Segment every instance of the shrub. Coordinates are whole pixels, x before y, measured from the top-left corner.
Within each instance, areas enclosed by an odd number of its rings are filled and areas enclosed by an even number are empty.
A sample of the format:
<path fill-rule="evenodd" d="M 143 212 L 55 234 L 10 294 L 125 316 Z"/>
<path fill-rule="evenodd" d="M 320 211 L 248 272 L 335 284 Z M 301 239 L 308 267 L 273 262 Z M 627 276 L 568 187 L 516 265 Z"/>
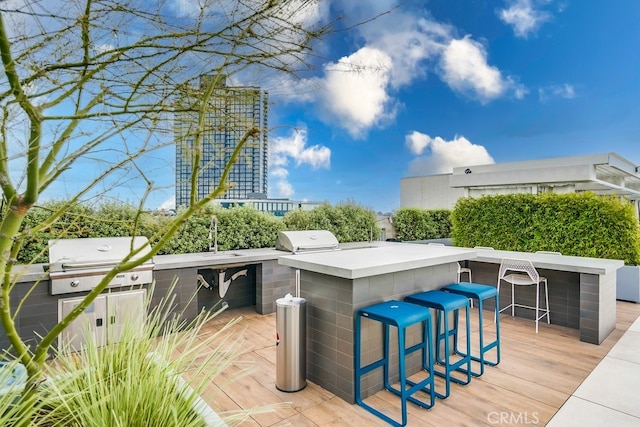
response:
<path fill-rule="evenodd" d="M 79 353 L 72 353 L 65 347 L 57 350 L 55 363 L 49 365 L 47 371 L 48 379 L 37 394 L 41 405 L 35 413 L 34 425 L 51 426 L 128 426 L 132 427 L 157 426 L 206 426 L 202 415 L 194 410 L 194 405 L 210 381 L 230 366 L 244 349 L 236 333 L 228 329 L 242 319 L 238 318 L 215 331 L 203 329 L 216 313 L 202 312 L 191 322 L 186 322 L 183 316 L 172 316 L 173 297 L 165 297 L 150 313 L 142 331 L 131 327 L 125 327 L 120 342 L 97 348 L 95 340 L 89 339 L 85 349 Z M 248 418 L 252 413 L 268 411 L 278 408 L 274 405 L 231 414 L 230 422 Z M 184 387 L 181 376 L 189 377 L 189 388 Z M 151 297 L 150 293 L 146 302 L 149 311 Z M 167 295 L 174 295 L 171 289 Z"/>
<path fill-rule="evenodd" d="M 230 209 L 216 211 L 216 215 L 218 220 L 218 244 L 220 250 L 228 250 L 269 247 L 273 247 L 276 240 L 278 231 L 284 230 L 285 226 L 282 220 L 266 213 L 261 212 L 249 207 L 235 207 Z"/>
<path fill-rule="evenodd" d="M 401 208 L 396 211 L 393 218 L 396 231 L 397 238 L 406 241 L 431 239 L 451 237 L 451 232 L 450 211 L 444 209 L 428 210 L 417 208 Z"/>
<path fill-rule="evenodd" d="M 640 260 L 640 232 L 632 205 L 615 197 L 598 196 L 592 193 L 557 194 L 549 193 L 540 195 L 522 194 L 495 195 L 478 198 L 462 198 L 457 201 L 452 216 L 454 243 L 459 246 L 490 246 L 498 249 L 529 252 L 540 250 L 557 251 L 565 255 L 618 259 L 624 260 L 628 264 L 638 264 Z"/>
<path fill-rule="evenodd" d="M 334 233 L 340 242 L 366 241 L 379 234 L 374 212 L 351 202 L 343 202 L 335 206 L 325 204 L 310 211 L 299 210 L 288 212 L 283 219 L 243 206 L 226 209 L 211 206 L 185 220 L 177 234 L 159 251 L 159 255 L 194 253 L 208 251 L 214 240 L 212 220 L 217 221 L 218 250 L 228 250 L 273 247 L 279 230 L 294 230 L 325 229 Z M 18 255 L 18 264 L 48 263 L 48 241 L 52 239 L 94 237 L 112 237 L 138 235 L 147 236 L 152 244 L 159 238 L 158 233 L 172 218 L 146 212 L 138 213 L 137 207 L 121 203 L 108 203 L 94 207 L 77 204 L 66 207 L 66 201 L 50 201 L 32 209 L 28 214 L 22 227 L 23 245 Z M 44 222 L 50 211 L 64 209 L 64 213 L 59 221 L 37 232 L 32 231 Z"/>
<path fill-rule="evenodd" d="M 339 242 L 347 242 L 368 241 L 374 236 L 378 236 L 380 231 L 376 224 L 376 217 L 374 212 L 351 201 L 346 201 L 334 206 L 327 203 L 308 211 L 296 211 L 288 212 L 283 219 L 284 224 L 288 230 L 312 230 L 316 229 L 327 230 L 331 232 L 335 235 Z"/>

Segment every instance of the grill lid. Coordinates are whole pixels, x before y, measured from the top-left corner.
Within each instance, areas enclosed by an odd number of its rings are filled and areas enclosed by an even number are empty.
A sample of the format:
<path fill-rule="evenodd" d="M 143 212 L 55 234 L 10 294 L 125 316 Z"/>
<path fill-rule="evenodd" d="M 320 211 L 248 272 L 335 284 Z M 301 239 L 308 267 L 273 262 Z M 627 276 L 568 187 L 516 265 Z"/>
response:
<path fill-rule="evenodd" d="M 53 239 L 48 242 L 50 271 L 57 272 L 83 269 L 108 268 L 118 263 L 134 248 L 145 248 L 132 259 L 137 259 L 147 254 L 151 249 L 147 238 L 142 236 L 134 237 L 81 238 L 73 239 Z M 143 264 L 151 263 L 150 259 Z"/>
<path fill-rule="evenodd" d="M 278 232 L 278 236 L 275 245 L 276 249 L 291 252 L 295 254 L 303 252 L 323 251 L 338 250 L 338 240 L 329 230 L 303 230 L 301 231 L 282 231 Z"/>

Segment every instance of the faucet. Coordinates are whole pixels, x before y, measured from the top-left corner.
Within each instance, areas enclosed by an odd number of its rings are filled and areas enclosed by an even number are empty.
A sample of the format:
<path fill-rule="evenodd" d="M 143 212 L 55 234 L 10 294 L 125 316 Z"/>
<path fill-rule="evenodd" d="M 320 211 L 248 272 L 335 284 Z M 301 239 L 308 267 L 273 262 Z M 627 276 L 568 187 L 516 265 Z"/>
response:
<path fill-rule="evenodd" d="M 211 219 L 208 238 L 209 242 L 209 251 L 217 254 L 218 250 L 218 221 L 216 216 L 212 216 Z M 213 239 L 213 245 L 211 244 Z"/>

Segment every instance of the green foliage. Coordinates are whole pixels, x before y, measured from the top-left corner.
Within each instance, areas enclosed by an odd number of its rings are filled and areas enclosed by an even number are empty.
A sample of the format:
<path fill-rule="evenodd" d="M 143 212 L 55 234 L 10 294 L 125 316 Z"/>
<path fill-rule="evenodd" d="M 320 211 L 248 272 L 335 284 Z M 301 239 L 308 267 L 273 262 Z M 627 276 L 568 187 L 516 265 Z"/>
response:
<path fill-rule="evenodd" d="M 136 235 L 144 235 L 149 237 L 154 229 L 154 217 L 148 213 L 138 213 L 137 207 L 121 203 L 106 203 L 95 208 L 86 205 L 76 204 L 65 207 L 67 201 L 49 201 L 33 208 L 28 212 L 21 228 L 22 247 L 19 253 L 18 262 L 24 264 L 48 262 L 48 241 L 53 239 L 97 237 L 118 237 Z M 64 207 L 64 211 L 59 219 L 49 226 L 37 232 L 32 231 L 45 223 L 52 213 Z"/>
<path fill-rule="evenodd" d="M 278 231 L 284 230 L 285 227 L 281 220 L 269 214 L 261 212 L 249 207 L 235 207 L 230 209 L 220 210 L 215 213 L 218 220 L 218 246 L 219 250 L 228 250 L 269 247 L 273 247 L 276 240 Z"/>
<path fill-rule="evenodd" d="M 288 230 L 310 230 L 314 229 L 312 222 L 312 219 L 310 211 L 300 209 L 296 210 L 290 211 L 283 217 L 283 222 Z"/>
<path fill-rule="evenodd" d="M 173 217 L 156 216 L 146 212 L 139 215 L 136 207 L 122 203 L 113 203 L 101 205 L 95 208 L 75 205 L 66 210 L 61 219 L 38 233 L 31 232 L 33 228 L 43 223 L 52 211 L 60 208 L 66 202 L 56 201 L 47 203 L 33 209 L 27 214 L 22 231 L 24 243 L 17 260 L 22 264 L 48 262 L 48 241 L 52 239 L 92 237 L 113 237 L 139 235 L 148 237 L 153 245 L 163 235 L 159 233 L 172 221 Z M 252 248 L 273 247 L 278 231 L 286 229 L 284 223 L 274 216 L 246 207 L 237 207 L 232 209 L 210 208 L 188 218 L 183 222 L 179 230 L 158 253 L 161 254 L 175 254 L 194 253 L 208 251 L 213 244 L 214 235 L 211 218 L 216 218 L 218 225 L 218 250 L 228 250 Z M 211 240 L 208 238 L 211 230 Z"/>
<path fill-rule="evenodd" d="M 182 223 L 178 231 L 163 247 L 158 253 L 159 255 L 166 254 L 179 254 L 203 252 L 208 251 L 209 244 L 208 239 L 209 231 L 211 220 L 210 216 L 203 213 L 200 213 L 189 217 Z M 158 224 L 158 229 L 162 229 L 163 225 L 172 221 L 172 217 L 159 217 L 155 219 Z M 185 209 L 180 208 L 178 214 Z"/>
<path fill-rule="evenodd" d="M 428 210 L 417 208 L 400 208 L 394 214 L 394 224 L 396 231 L 397 238 L 405 241 L 432 239 L 450 237 L 451 233 L 450 211 L 444 209 Z"/>
<path fill-rule="evenodd" d="M 199 396 L 215 377 L 230 367 L 243 350 L 236 331 L 229 329 L 242 319 L 238 318 L 213 330 L 205 326 L 217 313 L 201 312 L 193 321 L 187 322 L 184 317 L 172 315 L 174 288 L 168 293 L 155 308 L 151 309 L 151 295 L 147 297 L 146 311 L 150 313 L 142 329 L 125 326 L 120 342 L 99 348 L 93 339 L 88 339 L 86 348 L 81 353 L 73 353 L 63 346 L 56 351 L 56 363 L 48 365 L 46 372 L 48 379 L 40 388 L 37 394 L 38 408 L 30 412 L 33 416 L 31 426 L 127 426 L 134 427 L 157 426 L 206 426 L 203 417 L 193 408 Z M 276 405 L 232 414 L 219 414 L 225 422 L 238 422 L 255 413 L 276 409 Z M 189 381 L 189 388 L 181 381 L 181 376 Z"/>
<path fill-rule="evenodd" d="M 283 219 L 284 224 L 288 230 L 327 230 L 331 232 L 335 235 L 339 242 L 349 242 L 366 241 L 371 240 L 372 236 L 378 236 L 380 231 L 376 224 L 376 217 L 374 212 L 351 201 L 342 202 L 335 206 L 326 203 L 310 211 L 304 211 L 300 210 L 288 212 Z"/>
<path fill-rule="evenodd" d="M 214 245 L 215 234 L 212 219 L 217 222 L 217 238 L 219 251 L 253 248 L 273 247 L 279 230 L 294 230 L 325 229 L 334 233 L 340 242 L 366 241 L 379 234 L 374 212 L 350 201 L 335 205 L 325 204 L 311 211 L 296 210 L 290 212 L 282 219 L 249 207 L 236 207 L 228 209 L 209 207 L 185 220 L 178 231 L 157 254 L 179 254 L 204 252 Z M 93 207 L 74 205 L 66 209 L 59 221 L 37 232 L 33 232 L 34 228 L 40 226 L 52 212 L 65 205 L 66 201 L 53 201 L 34 208 L 27 214 L 22 231 L 24 243 L 18 257 L 18 264 L 48 263 L 48 241 L 52 239 L 92 237 L 111 237 L 139 235 L 148 237 L 153 245 L 163 235 L 159 233 L 175 218 L 155 215 L 147 212 L 138 213 L 137 207 L 121 203 L 110 203 Z M 184 209 L 180 207 L 178 214 Z"/>
<path fill-rule="evenodd" d="M 451 217 L 451 210 L 445 209 L 437 209 L 433 210 L 428 210 L 435 224 L 436 228 L 436 238 L 446 238 L 451 237 L 452 230 Z"/>
<path fill-rule="evenodd" d="M 6 365 L 0 366 L 0 389 L 2 389 L 0 396 L 0 426 L 5 426 L 9 427 L 27 425 L 24 421 L 25 416 L 34 413 L 42 408 L 42 402 L 34 397 L 26 399 L 21 399 L 22 390 L 24 386 L 24 381 L 20 381 L 19 376 L 14 376 L 14 371 L 19 363 L 16 359 L 7 361 L 0 359 L 3 363 L 6 362 Z M 11 386 L 6 385 L 11 383 Z"/>
<path fill-rule="evenodd" d="M 469 247 L 478 246 L 490 246 L 498 249 L 531 252 L 539 250 L 558 251 L 565 255 L 618 259 L 622 259 L 628 264 L 640 264 L 640 237 L 638 221 L 630 204 L 617 198 L 598 196 L 592 193 L 558 194 L 549 193 L 540 195 L 522 194 L 499 195 L 459 199 L 452 214 L 453 236 L 456 245 Z"/>
<path fill-rule="evenodd" d="M 138 207 L 128 204 L 120 202 L 112 202 L 100 205 L 95 211 L 93 220 L 91 219 L 92 224 L 88 232 L 88 237 L 99 237 L 103 236 L 124 237 L 145 233 L 146 230 L 139 228 L 149 222 L 141 219 L 143 218 L 147 219 L 152 216 L 148 213 L 139 214 Z M 137 222 L 139 218 L 143 224 Z"/>

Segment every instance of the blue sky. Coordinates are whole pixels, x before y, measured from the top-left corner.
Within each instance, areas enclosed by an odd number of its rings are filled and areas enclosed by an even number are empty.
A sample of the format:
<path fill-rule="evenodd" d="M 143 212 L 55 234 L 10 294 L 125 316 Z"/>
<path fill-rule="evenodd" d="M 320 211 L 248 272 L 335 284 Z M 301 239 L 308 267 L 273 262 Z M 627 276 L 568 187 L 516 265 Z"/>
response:
<path fill-rule="evenodd" d="M 337 20 L 334 33 L 316 43 L 306 60 L 312 67 L 295 78 L 274 73 L 246 73 L 229 77 L 234 84 L 259 86 L 270 92 L 269 197 L 336 203 L 349 200 L 384 213 L 400 208 L 400 181 L 403 177 L 451 172 L 453 167 L 609 152 L 615 152 L 640 166 L 640 25 L 640 0 L 527 0 L 321 0 L 300 21 L 323 24 Z M 148 208 L 171 207 L 174 203 L 175 150 L 171 147 L 151 153 L 138 167 L 145 167 L 157 187 L 146 202 Z M 79 162 L 46 192 L 43 198 L 65 198 L 75 193 L 100 170 Z M 128 177 L 126 169 L 119 180 L 104 181 L 95 191 L 136 203 L 144 193 L 146 181 Z M 198 3 L 191 0 L 168 0 L 171 11 L 189 17 Z M 16 24 L 15 32 L 38 27 Z M 123 146 L 130 142 L 124 135 L 114 143 Z M 98 163 L 106 151 L 93 155 Z"/>
<path fill-rule="evenodd" d="M 389 212 L 400 207 L 399 188 L 402 177 L 452 172 L 452 167 L 607 152 L 615 152 L 640 165 L 640 26 L 640 2 L 636 0 L 568 0 L 407 1 L 401 3 L 381 0 L 344 5 L 332 4 L 327 16 L 343 13 L 345 26 L 397 6 L 392 12 L 347 33 L 337 32 L 320 46 L 315 71 L 294 83 L 268 86 L 273 104 L 270 111 L 271 149 L 269 196 L 336 203 L 351 200 L 378 211 Z M 359 65 L 360 73 L 343 71 Z"/>

